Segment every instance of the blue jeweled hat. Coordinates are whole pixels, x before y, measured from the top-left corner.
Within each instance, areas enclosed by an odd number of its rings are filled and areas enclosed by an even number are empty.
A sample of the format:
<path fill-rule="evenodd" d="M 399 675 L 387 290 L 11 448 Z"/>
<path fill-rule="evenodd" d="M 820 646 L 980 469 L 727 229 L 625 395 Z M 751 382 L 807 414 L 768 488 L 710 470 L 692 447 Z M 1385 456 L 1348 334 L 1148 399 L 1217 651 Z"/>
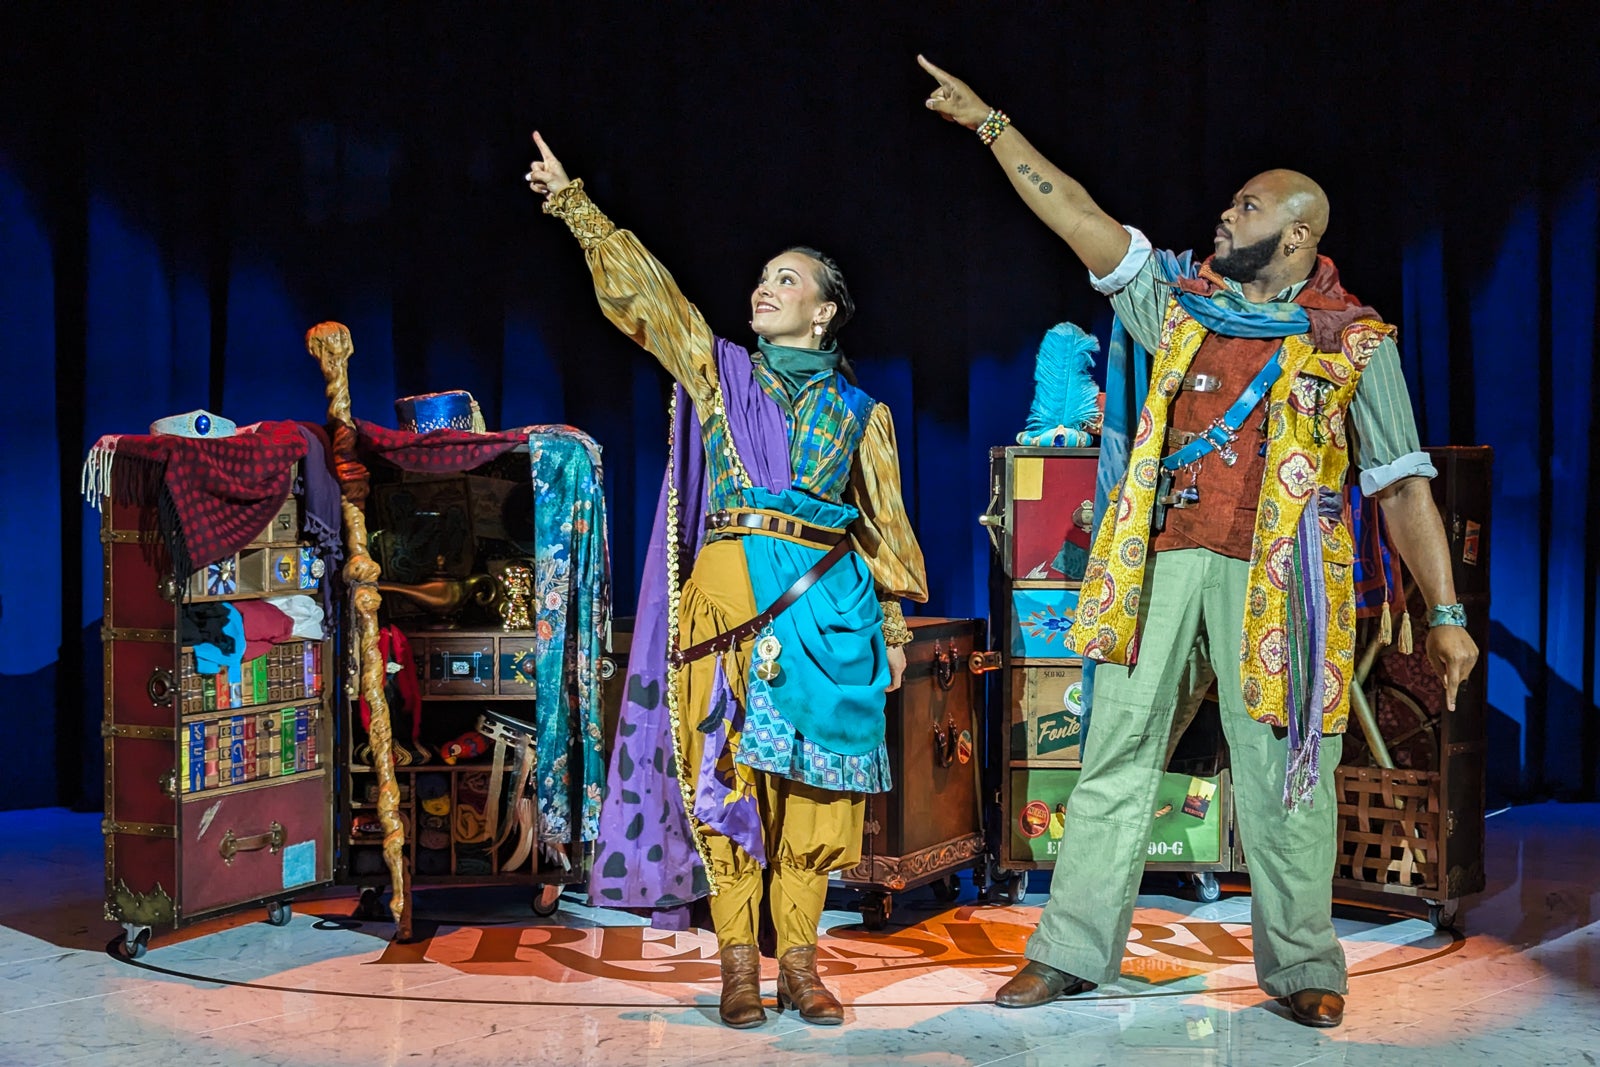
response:
<path fill-rule="evenodd" d="M 394 401 L 399 428 L 403 431 L 421 434 L 445 428 L 471 432 L 483 432 L 484 427 L 475 402 L 470 393 L 462 389 L 401 398 Z"/>
<path fill-rule="evenodd" d="M 188 413 L 161 418 L 151 424 L 150 431 L 152 435 L 182 436 L 196 438 L 229 437 L 236 433 L 236 423 L 226 418 L 200 409 Z"/>

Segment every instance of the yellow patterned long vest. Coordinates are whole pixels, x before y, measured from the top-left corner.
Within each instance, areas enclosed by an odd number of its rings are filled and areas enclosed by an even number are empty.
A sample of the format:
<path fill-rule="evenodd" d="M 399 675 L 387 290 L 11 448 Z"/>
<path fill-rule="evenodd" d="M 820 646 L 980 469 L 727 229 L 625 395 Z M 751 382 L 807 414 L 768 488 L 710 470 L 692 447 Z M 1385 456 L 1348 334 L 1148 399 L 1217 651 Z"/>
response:
<path fill-rule="evenodd" d="M 1284 371 L 1267 395 L 1268 446 L 1251 551 L 1244 630 L 1239 650 L 1242 691 L 1252 718 L 1277 727 L 1287 725 L 1289 577 L 1295 534 L 1304 509 L 1320 488 L 1342 493 L 1349 462 L 1346 416 L 1360 377 L 1377 346 L 1395 328 L 1376 320 L 1362 319 L 1343 330 L 1340 353 L 1318 352 L 1306 336 L 1285 338 L 1279 359 Z M 1170 404 L 1208 331 L 1172 299 L 1166 309 L 1159 346 L 1124 479 L 1110 494 L 1107 517 L 1098 530 L 1067 644 L 1090 660 L 1132 665 L 1137 660 L 1139 603 L 1145 575 L 1159 465 L 1164 449 Z M 1321 519 L 1324 570 L 1329 599 L 1327 653 L 1324 669 L 1323 733 L 1343 733 L 1348 719 L 1355 622 L 1351 566 L 1354 542 L 1343 520 Z"/>

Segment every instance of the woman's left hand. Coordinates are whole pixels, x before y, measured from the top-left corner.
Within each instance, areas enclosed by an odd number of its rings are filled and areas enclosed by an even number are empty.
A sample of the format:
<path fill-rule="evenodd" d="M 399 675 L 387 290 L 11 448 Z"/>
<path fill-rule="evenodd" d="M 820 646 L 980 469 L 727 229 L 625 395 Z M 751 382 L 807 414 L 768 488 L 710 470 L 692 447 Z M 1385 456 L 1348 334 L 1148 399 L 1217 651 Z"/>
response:
<path fill-rule="evenodd" d="M 891 673 L 891 679 L 886 692 L 896 691 L 901 685 L 906 667 L 906 657 L 902 647 L 896 646 L 887 647 L 888 661 Z"/>
<path fill-rule="evenodd" d="M 541 154 L 541 158 L 532 162 L 530 169 L 525 178 L 532 190 L 547 197 L 552 196 L 571 182 L 563 166 L 546 144 L 536 130 L 531 136 Z"/>

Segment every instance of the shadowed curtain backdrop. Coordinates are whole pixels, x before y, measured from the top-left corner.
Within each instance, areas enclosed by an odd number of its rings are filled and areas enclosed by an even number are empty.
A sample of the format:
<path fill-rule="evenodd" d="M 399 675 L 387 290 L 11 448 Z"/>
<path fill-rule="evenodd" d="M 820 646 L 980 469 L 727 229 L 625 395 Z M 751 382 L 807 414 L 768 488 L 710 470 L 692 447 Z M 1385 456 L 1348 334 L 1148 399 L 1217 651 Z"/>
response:
<path fill-rule="evenodd" d="M 1273 165 L 1301 168 L 1325 184 L 1334 206 L 1327 250 L 1350 288 L 1398 323 L 1424 443 L 1495 445 L 1491 790 L 1501 799 L 1594 798 L 1600 739 L 1596 715 L 1595 384 L 1597 211 L 1592 26 L 1581 5 L 1167 3 L 726 7 L 694 5 L 8 5 L 0 17 L 0 307 L 6 363 L 0 540 L 0 737 L 12 767 L 0 807 L 101 804 L 97 518 L 78 498 L 78 465 L 99 434 L 142 431 L 155 417 L 205 406 L 239 421 L 323 418 L 321 379 L 300 338 L 313 322 L 338 318 L 353 329 L 355 413 L 391 425 L 393 397 L 446 388 L 471 389 L 493 426 L 570 421 L 603 443 L 619 613 L 631 613 L 664 453 L 666 376 L 598 315 L 578 248 L 521 183 L 536 125 L 614 219 L 641 234 L 720 333 L 747 340 L 747 293 L 762 260 L 791 242 L 815 243 L 842 261 L 862 309 L 842 338 L 868 389 L 896 412 L 908 501 L 927 548 L 935 614 L 983 615 L 988 546 L 981 531 L 987 448 L 1010 441 L 1027 411 L 1035 346 L 1051 324 L 1069 318 L 1105 336 L 1110 316 L 1067 249 L 1027 214 L 975 137 L 926 115 L 918 49 L 969 80 L 1114 214 L 1168 246 L 1207 248 L 1214 217 L 1248 176 Z"/>

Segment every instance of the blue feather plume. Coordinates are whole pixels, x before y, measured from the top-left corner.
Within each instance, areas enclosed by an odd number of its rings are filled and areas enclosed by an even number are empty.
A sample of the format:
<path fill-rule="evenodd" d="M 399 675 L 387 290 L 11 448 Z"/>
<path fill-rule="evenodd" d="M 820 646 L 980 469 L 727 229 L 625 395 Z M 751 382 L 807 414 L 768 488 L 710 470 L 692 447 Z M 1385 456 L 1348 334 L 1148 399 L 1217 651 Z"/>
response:
<path fill-rule="evenodd" d="M 1034 396 L 1024 431 L 1017 436 L 1017 443 L 1023 445 L 1084 447 L 1092 444 L 1092 436 L 1083 428 L 1096 413 L 1099 390 L 1089 370 L 1095 365 L 1091 354 L 1099 349 L 1099 342 L 1095 337 L 1072 323 L 1064 322 L 1051 328 L 1043 338 L 1036 359 Z"/>

